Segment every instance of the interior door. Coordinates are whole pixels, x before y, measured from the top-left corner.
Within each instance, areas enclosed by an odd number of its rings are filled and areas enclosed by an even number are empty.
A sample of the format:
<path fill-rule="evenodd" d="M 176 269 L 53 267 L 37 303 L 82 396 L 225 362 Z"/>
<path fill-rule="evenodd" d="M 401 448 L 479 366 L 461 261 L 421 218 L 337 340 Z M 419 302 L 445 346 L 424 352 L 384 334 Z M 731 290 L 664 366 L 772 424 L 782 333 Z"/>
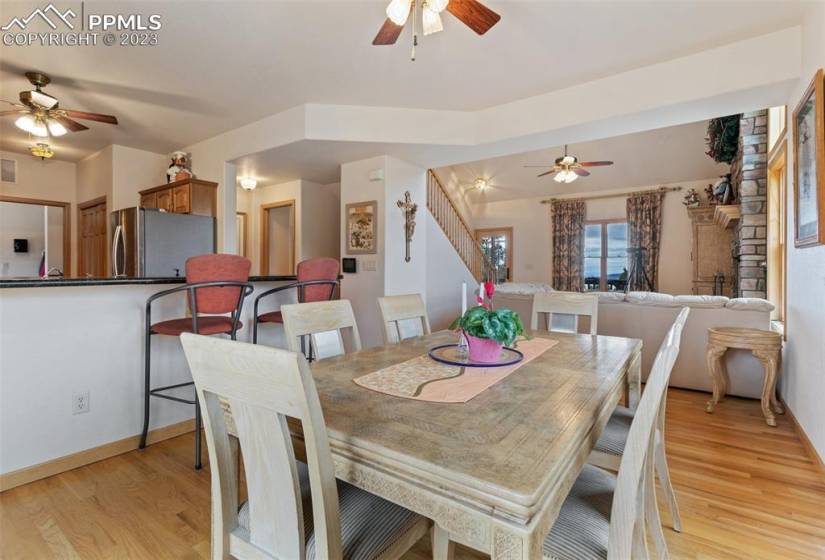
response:
<path fill-rule="evenodd" d="M 486 261 L 490 263 L 494 263 L 495 277 L 494 281 L 499 282 L 512 281 L 512 274 L 513 230 L 511 226 L 506 228 L 484 229 L 476 229 L 476 239 L 480 245 Z"/>
<path fill-rule="evenodd" d="M 78 237 L 79 253 L 79 269 L 78 273 L 80 277 L 107 277 L 107 265 L 106 260 L 108 252 L 106 216 L 106 199 L 102 198 L 79 205 Z"/>

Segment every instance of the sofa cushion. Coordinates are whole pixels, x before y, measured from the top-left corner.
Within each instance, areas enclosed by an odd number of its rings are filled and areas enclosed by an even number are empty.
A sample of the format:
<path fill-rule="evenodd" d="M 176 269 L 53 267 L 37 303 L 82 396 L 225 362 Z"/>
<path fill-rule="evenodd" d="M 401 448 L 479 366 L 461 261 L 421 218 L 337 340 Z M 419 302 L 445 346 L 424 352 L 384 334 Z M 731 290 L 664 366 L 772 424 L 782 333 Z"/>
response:
<path fill-rule="evenodd" d="M 679 295 L 674 298 L 675 303 L 679 306 L 685 306 L 693 308 L 720 308 L 724 307 L 731 300 L 725 296 L 701 295 Z"/>
<path fill-rule="evenodd" d="M 496 292 L 506 294 L 529 294 L 549 292 L 555 291 L 547 284 L 543 283 L 526 282 L 520 283 L 509 282 L 496 285 Z"/>
<path fill-rule="evenodd" d="M 725 306 L 730 309 L 739 310 L 761 311 L 765 311 L 769 312 L 774 310 L 775 306 L 767 300 L 759 298 L 733 298 L 728 301 Z"/>
<path fill-rule="evenodd" d="M 626 294 L 621 291 L 613 291 L 609 292 L 591 292 L 597 294 L 600 303 L 613 303 L 624 302 Z"/>
<path fill-rule="evenodd" d="M 632 291 L 627 293 L 625 300 L 630 303 L 633 303 L 641 305 L 646 305 L 664 307 L 676 307 L 675 299 L 673 295 L 653 292 Z"/>

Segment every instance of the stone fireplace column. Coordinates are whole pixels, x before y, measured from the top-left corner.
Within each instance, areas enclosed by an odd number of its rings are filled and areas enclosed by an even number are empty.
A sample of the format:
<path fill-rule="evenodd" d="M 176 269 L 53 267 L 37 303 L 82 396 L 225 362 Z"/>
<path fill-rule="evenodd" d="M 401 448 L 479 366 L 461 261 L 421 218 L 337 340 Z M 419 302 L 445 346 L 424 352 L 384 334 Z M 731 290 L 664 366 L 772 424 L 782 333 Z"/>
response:
<path fill-rule="evenodd" d="M 738 190 L 741 207 L 741 218 L 737 226 L 734 253 L 738 281 L 735 287 L 735 296 L 766 298 L 766 269 L 765 265 L 767 248 L 767 109 L 743 114 L 740 119 L 739 151 L 732 167 L 732 179 Z"/>

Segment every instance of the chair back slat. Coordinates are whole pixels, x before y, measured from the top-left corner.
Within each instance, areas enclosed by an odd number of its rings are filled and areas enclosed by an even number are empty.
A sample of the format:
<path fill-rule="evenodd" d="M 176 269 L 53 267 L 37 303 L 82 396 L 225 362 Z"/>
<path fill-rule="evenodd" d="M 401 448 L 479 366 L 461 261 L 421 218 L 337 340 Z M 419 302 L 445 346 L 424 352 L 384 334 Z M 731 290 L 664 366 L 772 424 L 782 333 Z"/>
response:
<path fill-rule="evenodd" d="M 342 332 L 345 328 L 350 330 L 353 351 L 361 350 L 361 341 L 355 317 L 349 300 L 333 300 L 316 302 L 283 305 L 281 309 L 287 341 L 288 349 L 299 353 L 301 347 L 299 338 L 308 335 L 316 358 L 321 359 L 346 353 Z"/>
<path fill-rule="evenodd" d="M 231 536 L 251 545 L 271 558 L 294 559 L 304 558 L 304 530 L 301 492 L 292 441 L 285 417 L 293 417 L 301 423 L 309 473 L 316 547 L 322 557 L 341 558 L 341 548 L 337 490 L 320 402 L 306 360 L 300 354 L 280 349 L 183 333 L 181 340 L 196 386 L 197 395 L 202 407 L 212 475 L 213 512 L 213 558 L 224 558 L 233 553 Z M 237 513 L 236 472 L 224 414 L 220 399 L 225 399 L 230 406 L 244 462 L 249 499 L 249 529 L 246 533 L 238 527 Z"/>
<path fill-rule="evenodd" d="M 598 297 L 594 294 L 585 294 L 570 292 L 548 292 L 544 293 L 538 293 L 534 295 L 531 317 L 531 330 L 539 330 L 539 314 L 547 314 L 546 330 L 552 330 L 554 314 L 574 316 L 573 332 L 578 332 L 578 316 L 588 316 L 590 320 L 590 334 L 594 336 L 597 332 L 598 306 Z"/>
<path fill-rule="evenodd" d="M 395 344 L 403 340 L 432 333 L 425 305 L 419 294 L 404 295 L 381 297 L 377 299 L 382 316 L 384 327 L 384 339 L 386 344 Z"/>
<path fill-rule="evenodd" d="M 655 440 L 655 428 L 658 416 L 663 409 L 662 405 L 674 363 L 678 357 L 682 331 L 690 310 L 686 306 L 680 312 L 664 339 L 657 354 L 631 425 L 620 464 L 611 513 L 608 546 L 608 560 L 620 560 L 646 557 L 644 503 L 645 472 L 651 467 L 653 445 Z"/>

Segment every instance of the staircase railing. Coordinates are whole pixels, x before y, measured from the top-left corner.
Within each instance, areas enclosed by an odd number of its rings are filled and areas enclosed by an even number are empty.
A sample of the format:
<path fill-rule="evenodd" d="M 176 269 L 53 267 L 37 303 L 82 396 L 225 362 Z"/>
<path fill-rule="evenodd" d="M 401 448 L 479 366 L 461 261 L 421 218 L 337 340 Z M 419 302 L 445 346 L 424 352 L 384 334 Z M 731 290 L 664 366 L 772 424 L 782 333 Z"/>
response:
<path fill-rule="evenodd" d="M 427 177 L 427 206 L 430 212 L 440 226 L 462 260 L 477 281 L 481 281 L 484 277 L 485 265 L 485 258 L 481 247 L 470 228 L 460 214 L 438 178 L 432 170 L 428 170 Z"/>

